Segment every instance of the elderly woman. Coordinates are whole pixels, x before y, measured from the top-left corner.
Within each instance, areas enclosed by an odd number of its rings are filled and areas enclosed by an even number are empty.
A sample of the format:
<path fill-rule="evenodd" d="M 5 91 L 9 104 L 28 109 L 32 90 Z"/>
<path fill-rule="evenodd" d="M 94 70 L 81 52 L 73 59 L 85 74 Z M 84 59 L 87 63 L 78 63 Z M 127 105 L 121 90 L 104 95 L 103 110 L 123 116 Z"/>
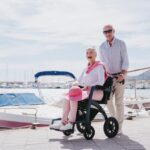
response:
<path fill-rule="evenodd" d="M 95 49 L 91 48 L 90 48 L 86 50 L 86 57 L 88 61 L 88 65 L 87 66 L 83 71 L 77 82 L 79 86 L 80 85 L 84 87 L 84 88 L 81 89 L 81 88 L 77 86 L 73 86 L 66 95 L 66 98 L 64 102 L 63 112 L 62 119 L 60 124 L 54 124 L 50 126 L 51 129 L 55 129 L 62 130 L 62 131 L 69 130 L 73 128 L 73 125 L 76 119 L 77 109 L 78 105 L 78 101 L 84 100 L 84 99 L 88 98 L 91 86 L 100 85 L 102 86 L 104 83 L 107 75 L 105 69 L 104 65 L 99 61 L 96 61 L 96 58 L 97 54 Z M 95 100 L 101 100 L 103 96 L 103 92 L 99 90 L 100 91 L 94 91 L 94 93 L 92 99 Z"/>

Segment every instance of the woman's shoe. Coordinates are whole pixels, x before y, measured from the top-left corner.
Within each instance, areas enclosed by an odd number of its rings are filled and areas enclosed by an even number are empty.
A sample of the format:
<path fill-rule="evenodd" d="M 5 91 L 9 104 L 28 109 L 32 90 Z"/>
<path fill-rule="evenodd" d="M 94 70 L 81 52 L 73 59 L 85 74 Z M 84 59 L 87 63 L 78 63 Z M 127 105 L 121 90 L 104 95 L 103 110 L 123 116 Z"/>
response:
<path fill-rule="evenodd" d="M 62 123 L 58 123 L 60 124 L 54 124 L 50 125 L 50 129 L 57 130 L 61 130 L 59 129 L 65 125 Z"/>
<path fill-rule="evenodd" d="M 72 123 L 68 123 L 65 125 L 60 127 L 60 130 L 63 131 L 69 130 L 73 130 L 73 124 Z"/>

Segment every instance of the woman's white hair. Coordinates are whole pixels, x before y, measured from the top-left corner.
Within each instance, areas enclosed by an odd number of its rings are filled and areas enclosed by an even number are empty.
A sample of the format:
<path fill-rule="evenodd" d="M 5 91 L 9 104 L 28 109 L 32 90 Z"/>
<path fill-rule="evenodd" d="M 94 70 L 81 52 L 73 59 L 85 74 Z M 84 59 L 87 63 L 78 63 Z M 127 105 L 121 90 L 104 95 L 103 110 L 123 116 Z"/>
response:
<path fill-rule="evenodd" d="M 92 48 L 88 48 L 86 51 L 86 52 L 91 51 L 92 51 L 97 55 L 96 49 L 94 47 Z"/>

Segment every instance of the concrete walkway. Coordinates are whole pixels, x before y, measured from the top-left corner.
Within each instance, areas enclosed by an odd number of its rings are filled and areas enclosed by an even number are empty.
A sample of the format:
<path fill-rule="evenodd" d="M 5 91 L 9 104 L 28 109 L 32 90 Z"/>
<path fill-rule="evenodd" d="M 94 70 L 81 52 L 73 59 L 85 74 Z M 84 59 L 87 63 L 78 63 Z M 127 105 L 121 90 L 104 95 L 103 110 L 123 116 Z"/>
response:
<path fill-rule="evenodd" d="M 146 150 L 150 150 L 150 118 L 137 118 L 139 119 L 135 119 L 132 121 L 128 121 L 126 120 L 124 124 L 124 135 L 119 135 L 112 139 L 107 139 L 103 132 L 103 123 L 93 123 L 93 125 L 96 131 L 96 134 L 93 140 L 89 141 L 85 140 L 83 136 L 76 131 L 74 134 L 69 137 L 65 137 L 62 133 L 54 131 L 49 131 L 47 127 L 45 128 L 37 128 L 36 130 L 26 129 L 10 130 L 0 131 L 0 150 L 59 150 L 63 149 L 68 150 Z"/>

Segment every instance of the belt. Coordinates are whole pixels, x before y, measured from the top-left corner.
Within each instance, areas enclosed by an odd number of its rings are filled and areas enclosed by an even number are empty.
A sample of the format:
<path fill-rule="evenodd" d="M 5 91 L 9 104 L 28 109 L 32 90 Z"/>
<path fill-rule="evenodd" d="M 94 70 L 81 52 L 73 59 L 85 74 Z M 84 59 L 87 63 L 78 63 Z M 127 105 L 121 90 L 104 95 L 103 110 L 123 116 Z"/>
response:
<path fill-rule="evenodd" d="M 110 75 L 111 75 L 115 76 L 120 74 L 121 72 L 117 73 L 113 73 L 115 74 L 107 73 Z"/>

